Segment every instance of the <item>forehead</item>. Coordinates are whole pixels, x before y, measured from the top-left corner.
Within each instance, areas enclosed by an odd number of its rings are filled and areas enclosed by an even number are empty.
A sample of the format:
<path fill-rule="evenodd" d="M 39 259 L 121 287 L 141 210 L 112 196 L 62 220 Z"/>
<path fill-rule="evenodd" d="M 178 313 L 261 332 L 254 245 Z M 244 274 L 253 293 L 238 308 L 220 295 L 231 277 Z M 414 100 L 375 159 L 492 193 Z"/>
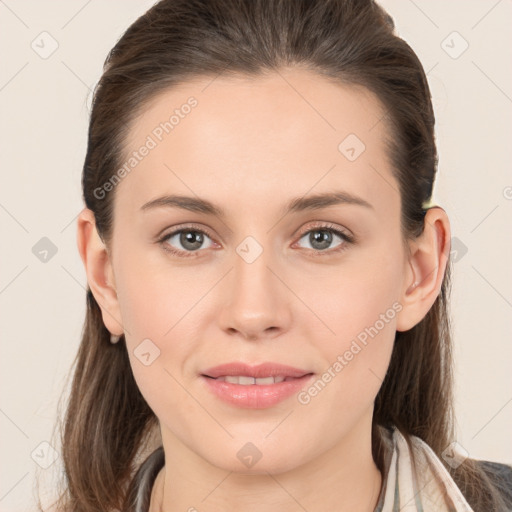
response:
<path fill-rule="evenodd" d="M 238 193 L 255 201 L 269 199 L 269 194 L 288 196 L 324 191 L 336 187 L 378 201 L 386 185 L 393 181 L 387 156 L 385 141 L 389 135 L 383 118 L 385 111 L 376 96 L 363 87 L 336 83 L 308 70 L 293 68 L 256 77 L 239 76 L 198 78 L 171 88 L 151 99 L 131 125 L 125 146 L 123 165 L 132 160 L 116 192 L 125 203 L 139 206 L 162 193 L 179 192 L 215 198 L 231 204 Z"/>

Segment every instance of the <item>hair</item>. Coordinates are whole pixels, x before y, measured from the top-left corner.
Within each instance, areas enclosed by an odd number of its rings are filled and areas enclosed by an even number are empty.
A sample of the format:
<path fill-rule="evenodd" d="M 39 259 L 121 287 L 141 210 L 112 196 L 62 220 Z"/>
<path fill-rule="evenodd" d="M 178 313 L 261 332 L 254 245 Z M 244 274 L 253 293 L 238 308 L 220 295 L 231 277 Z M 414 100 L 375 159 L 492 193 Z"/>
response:
<path fill-rule="evenodd" d="M 375 94 L 386 111 L 383 121 L 390 135 L 386 146 L 392 171 L 399 185 L 401 200 L 401 228 L 405 242 L 423 233 L 426 202 L 431 199 L 438 159 L 434 133 L 435 119 L 426 74 L 412 47 L 395 34 L 393 19 L 372 0 L 162 0 L 153 6 L 127 29 L 106 58 L 102 75 L 94 91 L 82 181 L 84 204 L 94 213 L 98 233 L 107 246 L 111 243 L 115 188 L 100 199 L 94 192 L 109 180 L 123 163 L 126 140 L 131 126 L 150 101 L 164 91 L 193 78 L 223 75 L 258 77 L 287 67 L 300 66 L 337 83 L 363 87 Z M 137 462 L 149 436 L 158 426 L 157 418 L 140 393 L 130 367 L 125 341 L 112 345 L 98 305 L 89 287 L 86 296 L 86 315 L 79 350 L 73 363 L 74 374 L 61 437 L 65 481 L 58 508 L 64 512 L 89 512 L 131 509 L 127 499 Z M 377 466 L 383 471 L 383 448 L 378 426 L 396 426 L 406 437 L 417 436 L 427 443 L 438 456 L 454 439 L 451 342 L 448 303 L 451 270 L 449 260 L 440 292 L 429 312 L 417 325 L 405 332 L 397 332 L 388 372 L 375 400 L 372 433 L 372 453 Z M 503 502 L 486 474 L 470 458 L 454 470 L 441 459 L 475 512 L 501 509 Z"/>

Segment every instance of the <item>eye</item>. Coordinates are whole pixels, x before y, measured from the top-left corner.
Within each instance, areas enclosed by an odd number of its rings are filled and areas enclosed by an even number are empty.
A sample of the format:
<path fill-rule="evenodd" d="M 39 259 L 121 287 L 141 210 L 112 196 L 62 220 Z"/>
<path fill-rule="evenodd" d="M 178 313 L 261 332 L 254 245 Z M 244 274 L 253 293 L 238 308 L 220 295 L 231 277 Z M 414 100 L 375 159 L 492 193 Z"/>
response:
<path fill-rule="evenodd" d="M 328 225 L 324 225 L 316 226 L 302 234 L 300 240 L 305 239 L 310 245 L 309 249 L 315 251 L 316 255 L 325 255 L 323 253 L 339 252 L 346 249 L 348 244 L 354 243 L 354 240 L 352 236 L 330 224 Z M 333 250 L 326 250 L 332 245 L 333 241 L 336 237 L 342 240 Z"/>
<path fill-rule="evenodd" d="M 180 257 L 195 257 L 197 252 L 203 249 L 211 248 L 217 245 L 212 239 L 211 235 L 205 230 L 191 226 L 176 229 L 160 238 L 158 242 L 163 246 L 164 250 Z M 306 231 L 302 234 L 299 240 L 305 239 L 310 245 L 309 249 L 313 251 L 313 255 L 318 256 L 322 256 L 340 252 L 346 249 L 348 244 L 353 244 L 355 240 L 352 236 L 331 224 L 326 225 L 320 225 Z M 328 250 L 336 237 L 342 241 L 333 249 Z M 211 241 L 210 245 L 204 246 L 206 238 Z"/>
<path fill-rule="evenodd" d="M 205 247 L 203 245 L 206 238 L 210 240 L 212 239 L 205 230 L 192 227 L 178 229 L 167 234 L 158 241 L 163 247 L 167 251 L 173 254 L 185 257 L 195 256 L 193 253 L 206 248 L 212 247 L 212 245 Z"/>

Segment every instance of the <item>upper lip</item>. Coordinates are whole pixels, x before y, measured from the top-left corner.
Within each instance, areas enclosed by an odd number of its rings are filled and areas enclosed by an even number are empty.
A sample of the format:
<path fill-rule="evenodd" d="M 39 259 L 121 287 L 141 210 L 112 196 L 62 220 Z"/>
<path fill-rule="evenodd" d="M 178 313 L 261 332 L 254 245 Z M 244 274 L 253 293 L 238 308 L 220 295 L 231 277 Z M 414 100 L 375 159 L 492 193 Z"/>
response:
<path fill-rule="evenodd" d="M 247 376 L 255 378 L 274 377 L 281 376 L 298 378 L 311 373 L 306 370 L 276 363 L 268 362 L 252 366 L 242 362 L 231 362 L 206 369 L 202 374 L 206 376 L 214 378 L 226 376 Z"/>

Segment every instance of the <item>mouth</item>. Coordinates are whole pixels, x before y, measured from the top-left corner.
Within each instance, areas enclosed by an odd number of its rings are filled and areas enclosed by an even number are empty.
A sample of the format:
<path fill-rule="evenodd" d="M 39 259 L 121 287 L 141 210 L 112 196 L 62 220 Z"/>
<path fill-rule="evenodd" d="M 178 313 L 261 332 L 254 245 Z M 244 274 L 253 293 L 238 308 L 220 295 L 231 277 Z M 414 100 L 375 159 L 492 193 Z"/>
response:
<path fill-rule="evenodd" d="M 290 366 L 274 363 L 265 363 L 254 366 L 239 362 L 235 362 L 213 367 L 200 374 L 208 389 L 215 396 L 225 402 L 238 407 L 252 409 L 262 409 L 271 407 L 297 393 L 312 380 L 314 373 L 309 371 Z"/>
<path fill-rule="evenodd" d="M 256 378 L 249 376 L 245 375 L 235 376 L 226 376 L 212 377 L 208 375 L 202 375 L 204 377 L 218 381 L 232 383 L 230 384 L 249 385 L 268 385 L 277 384 L 283 382 L 293 381 L 301 378 L 305 376 L 312 375 L 312 373 L 308 373 L 300 377 L 282 376 L 272 376 Z"/>
<path fill-rule="evenodd" d="M 227 380 L 229 382 L 238 383 L 243 385 L 250 384 L 267 384 L 272 383 L 269 381 L 261 381 L 261 379 L 274 379 L 274 383 L 278 383 L 293 378 L 300 378 L 313 372 L 295 367 L 278 363 L 269 362 L 261 363 L 257 365 L 251 365 L 241 362 L 230 362 L 210 368 L 201 373 L 203 376 L 215 379 L 221 378 L 228 379 L 239 379 L 239 381 Z"/>

